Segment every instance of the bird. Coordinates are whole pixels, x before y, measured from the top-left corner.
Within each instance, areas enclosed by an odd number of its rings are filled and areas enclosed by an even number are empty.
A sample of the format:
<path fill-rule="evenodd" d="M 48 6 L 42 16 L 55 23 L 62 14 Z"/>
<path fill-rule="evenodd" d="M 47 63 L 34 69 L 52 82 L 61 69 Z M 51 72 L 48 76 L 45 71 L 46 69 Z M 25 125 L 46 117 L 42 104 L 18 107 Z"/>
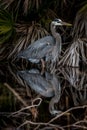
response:
<path fill-rule="evenodd" d="M 50 97 L 48 98 L 52 97 L 52 98 L 49 104 L 49 111 L 52 115 L 56 115 L 56 114 L 60 113 L 60 110 L 56 110 L 54 107 L 54 104 L 59 102 L 61 95 L 61 89 L 59 77 L 58 79 L 57 76 L 53 74 L 51 74 L 47 72 L 45 72 L 45 75 L 42 75 L 39 71 L 38 69 L 31 69 L 29 70 L 22 70 L 17 72 L 19 73 L 17 73 L 19 77 L 20 77 L 24 80 L 27 85 L 37 93 L 43 96 L 44 97 Z"/>
<path fill-rule="evenodd" d="M 71 26 L 71 24 L 64 22 L 60 19 L 56 19 L 58 18 L 54 19 L 51 23 L 50 29 L 51 29 L 52 36 L 50 35 L 51 36 L 46 36 L 38 40 L 31 44 L 25 49 L 19 52 L 17 56 L 17 58 L 22 58 L 26 59 L 32 63 L 39 63 L 41 60 L 42 67 L 44 70 L 45 66 L 45 62 L 51 61 L 49 62 L 51 62 L 51 66 L 52 65 L 58 61 L 59 59 L 60 53 L 61 55 L 62 42 L 60 34 L 56 31 L 56 27 L 59 26 L 65 25 L 67 26 Z"/>

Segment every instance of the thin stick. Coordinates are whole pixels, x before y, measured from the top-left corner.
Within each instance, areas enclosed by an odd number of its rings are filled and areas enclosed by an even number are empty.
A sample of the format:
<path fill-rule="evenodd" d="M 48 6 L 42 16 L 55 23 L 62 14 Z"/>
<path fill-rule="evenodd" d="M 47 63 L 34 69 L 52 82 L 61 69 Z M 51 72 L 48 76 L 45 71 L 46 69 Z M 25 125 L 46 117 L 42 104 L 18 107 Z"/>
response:
<path fill-rule="evenodd" d="M 11 114 L 11 116 L 23 111 L 27 109 L 31 110 L 30 109 L 30 108 L 39 106 L 41 104 L 42 100 L 41 98 L 37 98 L 37 101 L 39 99 L 40 100 L 38 104 L 33 104 L 30 106 L 25 107 Z M 36 100 L 36 99 L 35 98 L 35 100 Z"/>
<path fill-rule="evenodd" d="M 85 105 L 83 106 L 73 107 L 69 109 L 64 112 L 63 112 L 60 114 L 59 114 L 55 117 L 51 119 L 48 123 L 50 123 L 54 121 L 58 118 L 73 110 L 78 109 L 84 108 L 83 109 L 87 107 L 87 105 Z"/>
<path fill-rule="evenodd" d="M 29 123 L 29 124 L 34 125 L 39 125 L 39 126 L 43 125 L 47 126 L 48 125 L 49 126 L 56 127 L 62 130 L 64 130 L 61 126 L 48 123 L 36 122 L 34 122 L 27 120 L 19 126 L 18 129 L 23 126 Z"/>
<path fill-rule="evenodd" d="M 4 83 L 4 87 L 5 86 L 16 96 L 14 97 L 18 97 L 17 98 L 23 105 L 27 107 L 28 105 L 19 95 L 11 86 L 6 83 Z"/>

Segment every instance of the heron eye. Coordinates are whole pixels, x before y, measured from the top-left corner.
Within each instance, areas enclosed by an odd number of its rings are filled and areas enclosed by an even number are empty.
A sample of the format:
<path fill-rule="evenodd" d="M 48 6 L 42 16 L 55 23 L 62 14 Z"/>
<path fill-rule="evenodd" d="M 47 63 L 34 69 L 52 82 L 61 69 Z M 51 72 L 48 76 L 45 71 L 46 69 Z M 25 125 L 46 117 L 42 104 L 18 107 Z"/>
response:
<path fill-rule="evenodd" d="M 59 23 L 63 20 L 59 19 L 54 19 L 54 21 L 58 23 L 59 21 Z"/>

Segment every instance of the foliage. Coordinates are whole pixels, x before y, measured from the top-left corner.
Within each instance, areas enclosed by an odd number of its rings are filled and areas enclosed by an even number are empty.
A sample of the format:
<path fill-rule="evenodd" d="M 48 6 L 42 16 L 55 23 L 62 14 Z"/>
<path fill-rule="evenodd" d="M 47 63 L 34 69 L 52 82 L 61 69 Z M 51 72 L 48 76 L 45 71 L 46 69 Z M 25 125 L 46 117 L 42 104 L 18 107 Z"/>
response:
<path fill-rule="evenodd" d="M 12 116 L 17 119 L 14 126 L 22 126 L 28 124 L 29 129 L 68 129 L 87 129 L 87 100 L 87 69 L 83 74 L 80 70 L 80 64 L 82 70 L 82 63 L 87 63 L 87 0 L 77 0 L 79 1 L 71 0 L 14 0 L 0 0 L 0 66 L 3 62 L 0 72 L 0 79 L 4 82 L 11 83 L 9 84 L 3 84 L 5 85 L 0 84 L 1 90 L 0 92 L 2 93 L 0 98 L 4 97 L 4 104 L 6 103 L 5 107 L 9 107 L 10 99 L 14 100 L 12 93 L 14 94 L 18 101 L 18 103 L 21 102 L 20 107 L 20 111 L 16 112 L 9 116 L 13 120 Z M 19 68 L 19 70 L 23 70 L 29 68 L 35 64 L 26 63 L 21 60 L 17 61 L 16 56 L 20 51 L 24 49 L 30 44 L 40 38 L 50 34 L 50 23 L 54 18 L 59 18 L 71 23 L 73 23 L 73 27 L 68 29 L 64 27 L 56 29 L 61 32 L 61 36 L 64 42 L 62 44 L 63 48 L 62 53 L 59 60 L 60 60 L 56 66 L 56 70 L 55 72 L 58 77 L 60 77 L 62 93 L 60 101 L 55 107 L 57 107 L 63 112 L 55 117 L 50 116 L 48 110 L 44 111 L 44 105 L 40 110 L 40 103 L 38 103 L 38 99 L 42 101 L 47 100 L 49 104 L 49 99 L 41 98 L 36 98 L 40 96 L 33 92 L 29 87 L 22 79 L 19 80 L 16 72 Z M 9 60 L 10 62 L 16 61 L 11 68 L 7 65 Z M 3 87 L 6 87 L 12 92 L 8 93 Z M 26 110 L 22 105 L 32 109 Z M 20 118 L 22 124 L 18 123 Z M 44 76 L 48 75 L 45 73 L 41 75 Z M 5 95 L 3 95 L 3 91 L 5 91 Z M 19 97 L 16 92 L 16 90 L 19 94 Z M 34 67 L 39 66 L 41 69 L 41 66 L 38 65 Z M 1 101 L 1 108 L 3 104 Z M 76 70 L 75 67 L 79 67 Z M 50 76 L 49 78 L 46 80 L 50 80 Z M 11 105 L 16 105 L 12 103 Z M 50 65 L 47 66 L 50 68 Z M 19 67 L 20 65 L 21 63 L 21 67 Z"/>
<path fill-rule="evenodd" d="M 0 43 L 3 43 L 7 41 L 12 35 L 14 28 L 14 24 L 12 15 L 11 15 L 5 10 L 0 10 Z"/>
<path fill-rule="evenodd" d="M 73 31 L 73 37 L 78 38 L 87 38 L 87 4 L 83 6 L 77 13 L 75 20 Z"/>
<path fill-rule="evenodd" d="M 14 48 L 13 47 L 10 53 L 8 57 L 7 55 L 7 59 L 11 58 L 13 55 L 15 57 L 21 50 L 26 48 L 30 43 L 32 43 L 38 39 L 40 39 L 40 38 L 45 36 L 50 34 L 43 28 L 42 28 L 40 24 L 32 23 L 31 25 L 27 24 L 26 26 L 26 24 L 22 24 L 21 26 L 21 24 L 17 24 L 16 27 L 16 31 L 18 35 L 17 34 L 17 38 L 15 42 L 16 44 Z"/>
<path fill-rule="evenodd" d="M 65 0 L 43 0 L 45 1 L 39 0 L 16 0 L 0 0 L 0 39 L 0 43 L 3 43 L 1 47 L 0 45 L 0 55 L 2 55 L 1 57 L 7 58 L 8 60 L 8 57 L 13 58 L 13 54 L 14 55 L 29 44 L 31 43 L 33 36 L 33 41 L 39 38 L 40 38 L 40 36 L 36 38 L 35 38 L 38 32 L 33 29 L 30 28 L 34 27 L 32 26 L 32 22 L 35 27 L 37 23 L 39 26 L 40 24 L 41 31 L 43 27 L 44 28 L 42 32 L 43 34 L 45 29 L 47 31 L 45 32 L 50 32 L 49 25 L 51 21 L 55 18 L 58 18 L 65 19 L 65 21 L 70 21 L 74 23 L 73 33 L 72 37 L 83 37 L 83 36 L 87 37 L 87 26 L 86 17 L 87 11 L 82 11 L 87 9 L 87 2 L 86 0 L 83 2 L 82 0 L 79 4 L 77 1 L 71 0 L 73 1 Z M 75 18 L 75 16 L 75 15 L 77 12 L 76 19 Z M 68 38 L 70 34 L 68 31 Z M 62 38 L 66 36 L 64 35 L 62 35 Z M 9 52 L 7 57 L 7 51 Z M 30 38 L 28 37 L 33 34 Z M 30 31 L 27 35 L 27 33 L 30 30 Z M 66 41 L 67 40 L 63 41 L 66 42 Z M 7 43 L 9 45 L 6 45 Z M 74 21 L 74 18 L 75 20 L 75 22 Z M 78 7 L 77 5 L 78 3 Z M 82 7 L 83 5 L 83 9 Z M 37 28 L 36 30 L 38 30 Z M 67 33 L 66 31 L 65 33 Z M 14 36 L 13 34 L 14 32 Z M 70 40 L 69 38 L 68 40 Z M 5 42 L 6 44 L 4 44 Z M 4 53 L 4 57 L 3 55 Z M 78 11 L 79 10 L 81 11 Z"/>

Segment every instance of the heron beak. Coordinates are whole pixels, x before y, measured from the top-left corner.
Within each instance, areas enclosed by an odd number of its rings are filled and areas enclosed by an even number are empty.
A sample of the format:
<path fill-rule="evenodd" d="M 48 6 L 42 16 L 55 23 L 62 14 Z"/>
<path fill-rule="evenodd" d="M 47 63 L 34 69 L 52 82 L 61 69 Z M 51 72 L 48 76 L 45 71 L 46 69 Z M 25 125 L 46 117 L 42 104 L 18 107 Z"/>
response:
<path fill-rule="evenodd" d="M 72 24 L 65 22 L 61 22 L 62 25 L 67 26 L 72 26 Z"/>

